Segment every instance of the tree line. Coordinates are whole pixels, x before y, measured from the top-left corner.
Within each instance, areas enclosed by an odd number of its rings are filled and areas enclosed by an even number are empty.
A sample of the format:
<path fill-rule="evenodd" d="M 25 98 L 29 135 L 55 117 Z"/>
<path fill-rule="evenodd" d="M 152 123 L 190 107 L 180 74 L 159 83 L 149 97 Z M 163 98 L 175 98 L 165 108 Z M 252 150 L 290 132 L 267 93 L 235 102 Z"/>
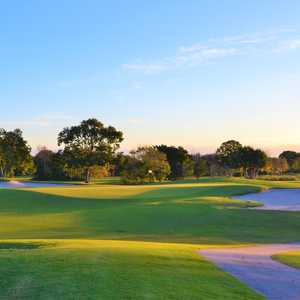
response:
<path fill-rule="evenodd" d="M 63 148 L 56 152 L 41 147 L 35 156 L 31 156 L 31 148 L 23 137 L 22 131 L 18 129 L 10 132 L 0 128 L 0 177 L 9 177 L 23 175 L 31 175 L 38 180 L 83 180 L 88 183 L 93 178 L 98 178 L 106 176 L 121 176 L 123 183 L 132 184 L 169 180 L 176 180 L 192 176 L 198 177 L 205 176 L 243 176 L 247 178 L 255 178 L 261 174 L 281 175 L 290 172 L 300 172 L 300 153 L 285 150 L 278 158 L 270 158 L 263 150 L 241 145 L 238 141 L 232 140 L 222 143 L 215 153 L 207 155 L 192 154 L 182 147 L 163 145 L 156 145 L 140 147 L 127 154 L 118 151 L 120 144 L 123 140 L 123 133 L 112 126 L 106 126 L 97 119 L 89 119 L 83 121 L 78 125 L 64 128 L 58 135 L 57 144 Z"/>

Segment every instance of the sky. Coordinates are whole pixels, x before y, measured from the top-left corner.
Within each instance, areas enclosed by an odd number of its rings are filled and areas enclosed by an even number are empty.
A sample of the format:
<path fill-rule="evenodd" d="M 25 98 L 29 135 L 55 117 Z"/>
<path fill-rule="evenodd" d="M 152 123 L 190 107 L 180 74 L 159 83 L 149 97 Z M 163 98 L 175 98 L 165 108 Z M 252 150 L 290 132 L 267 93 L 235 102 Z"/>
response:
<path fill-rule="evenodd" d="M 38 146 L 45 145 L 51 149 L 57 149 L 57 134 L 64 127 L 78 124 L 81 120 L 94 117 L 123 131 L 125 136 L 121 149 L 127 151 L 140 145 L 161 144 L 181 145 L 193 152 L 208 153 L 214 151 L 223 141 L 235 139 L 246 145 L 263 148 L 271 155 L 276 155 L 285 149 L 300 151 L 300 33 L 300 0 L 254 0 L 250 1 L 230 0 L 156 0 L 150 1 L 130 0 L 124 1 L 118 0 L 104 1 L 98 0 L 0 1 L 0 127 L 7 129 L 21 128 L 34 151 Z"/>

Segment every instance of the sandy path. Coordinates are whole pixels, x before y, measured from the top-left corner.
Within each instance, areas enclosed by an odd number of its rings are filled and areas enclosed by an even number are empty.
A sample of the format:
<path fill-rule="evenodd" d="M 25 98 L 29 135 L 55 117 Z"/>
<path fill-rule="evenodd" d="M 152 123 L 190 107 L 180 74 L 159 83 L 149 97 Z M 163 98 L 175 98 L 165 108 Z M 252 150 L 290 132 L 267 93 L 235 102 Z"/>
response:
<path fill-rule="evenodd" d="M 265 205 L 261 207 L 256 207 L 255 209 L 269 210 L 290 211 L 300 211 L 300 189 L 271 189 L 266 191 L 258 193 L 246 194 L 247 195 L 237 196 L 233 197 L 234 199 L 250 201 L 256 201 L 260 202 Z"/>
<path fill-rule="evenodd" d="M 300 270 L 282 264 L 271 259 L 272 255 L 292 250 L 300 250 L 300 243 L 295 244 L 280 244 L 256 246 L 250 247 L 232 248 L 216 249 L 200 250 L 199 253 L 207 259 L 213 262 L 221 268 L 249 286 L 270 300 L 300 300 Z"/>

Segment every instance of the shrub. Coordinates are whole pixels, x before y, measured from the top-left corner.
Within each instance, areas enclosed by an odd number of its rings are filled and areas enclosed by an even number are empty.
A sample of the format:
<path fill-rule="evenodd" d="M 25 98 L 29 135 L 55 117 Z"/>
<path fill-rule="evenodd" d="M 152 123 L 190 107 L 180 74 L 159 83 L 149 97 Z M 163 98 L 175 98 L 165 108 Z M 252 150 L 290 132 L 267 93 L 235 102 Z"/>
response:
<path fill-rule="evenodd" d="M 140 184 L 148 182 L 163 181 L 170 173 L 170 168 L 165 154 L 160 152 L 154 147 L 139 147 L 136 151 L 132 151 L 130 156 L 127 160 L 124 171 L 122 173 L 122 182 L 126 184 Z"/>
<path fill-rule="evenodd" d="M 260 180 L 275 181 L 297 181 L 298 179 L 298 177 L 296 176 L 273 176 L 269 175 L 271 176 L 260 176 L 259 178 Z"/>

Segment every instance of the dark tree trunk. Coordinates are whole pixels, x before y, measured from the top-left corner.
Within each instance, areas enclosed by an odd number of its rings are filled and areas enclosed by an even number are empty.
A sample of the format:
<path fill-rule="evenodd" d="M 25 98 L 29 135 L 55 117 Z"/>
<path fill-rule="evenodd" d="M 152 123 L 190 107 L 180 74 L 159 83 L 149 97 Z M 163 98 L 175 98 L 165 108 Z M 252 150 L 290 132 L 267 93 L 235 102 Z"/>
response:
<path fill-rule="evenodd" d="M 88 168 L 86 168 L 85 175 L 85 183 L 90 183 L 90 169 Z"/>
<path fill-rule="evenodd" d="M 248 171 L 247 178 L 251 179 L 255 179 L 256 178 L 258 173 L 258 169 L 254 168 L 249 168 Z"/>

